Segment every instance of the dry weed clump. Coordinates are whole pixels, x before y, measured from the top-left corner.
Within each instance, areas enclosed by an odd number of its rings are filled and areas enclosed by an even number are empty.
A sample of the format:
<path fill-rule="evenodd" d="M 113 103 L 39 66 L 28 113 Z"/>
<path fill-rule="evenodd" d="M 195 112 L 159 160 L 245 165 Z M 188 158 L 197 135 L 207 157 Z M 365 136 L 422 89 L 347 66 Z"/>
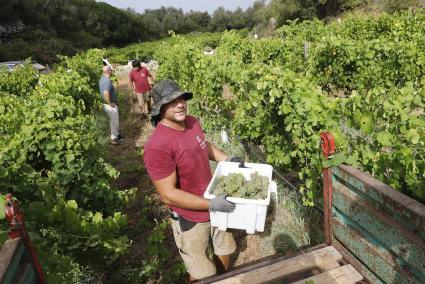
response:
<path fill-rule="evenodd" d="M 278 183 L 278 197 L 279 203 L 271 205 L 266 222 L 266 228 L 268 228 L 261 240 L 260 245 L 264 255 L 269 255 L 277 253 L 285 255 L 299 251 L 303 249 L 317 245 L 323 242 L 323 237 L 321 215 L 315 207 L 308 207 L 303 205 L 297 192 L 293 192 Z"/>

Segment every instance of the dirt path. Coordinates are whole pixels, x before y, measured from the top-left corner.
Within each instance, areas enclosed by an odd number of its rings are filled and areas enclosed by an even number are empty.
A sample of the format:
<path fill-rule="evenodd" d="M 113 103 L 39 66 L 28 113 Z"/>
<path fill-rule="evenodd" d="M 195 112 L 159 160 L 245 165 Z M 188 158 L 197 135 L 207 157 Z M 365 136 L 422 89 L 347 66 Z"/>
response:
<path fill-rule="evenodd" d="M 125 77 L 119 79 L 117 89 L 121 95 L 124 95 L 125 103 L 125 108 L 126 112 L 123 118 L 124 118 L 121 125 L 121 129 L 125 132 L 129 133 L 128 141 L 132 143 L 136 148 L 143 146 L 147 139 L 154 129 L 150 123 L 147 119 L 141 119 L 141 113 L 137 101 L 133 96 L 128 81 L 127 76 L 123 76 Z"/>
<path fill-rule="evenodd" d="M 111 157 L 113 165 L 121 173 L 115 184 L 119 189 L 125 189 L 135 187 L 138 189 L 138 198 L 142 197 L 148 193 L 152 193 L 154 189 L 150 182 L 142 161 L 141 154 L 141 150 L 144 144 L 153 130 L 153 128 L 147 119 L 141 119 L 141 113 L 137 106 L 137 102 L 133 101 L 131 93 L 126 79 L 120 79 L 117 88 L 121 98 L 119 106 L 120 110 L 120 132 L 125 138 L 123 144 L 116 146 L 111 145 L 110 148 Z"/>
<path fill-rule="evenodd" d="M 120 132 L 124 137 L 124 142 L 120 145 L 109 145 L 109 153 L 108 162 L 116 168 L 120 173 L 119 177 L 113 181 L 113 186 L 120 190 L 135 188 L 137 189 L 136 198 L 129 205 L 126 211 L 128 217 L 129 227 L 133 229 L 139 225 L 142 218 L 141 214 L 146 214 L 144 199 L 147 197 L 152 200 L 151 208 L 147 211 L 152 215 L 148 216 L 149 220 L 161 220 L 167 217 L 166 209 L 160 201 L 150 180 L 143 163 L 142 156 L 142 152 L 143 146 L 154 129 L 148 120 L 144 117 L 143 119 L 136 100 L 132 101 L 132 94 L 129 87 L 127 76 L 123 76 L 118 82 L 116 89 L 120 96 L 119 110 L 120 112 Z M 139 265 L 144 258 L 146 247 L 148 232 L 138 232 L 134 229 L 133 235 L 129 235 L 132 240 L 132 245 L 128 253 L 120 258 L 116 264 L 119 268 L 128 265 Z M 168 240 L 172 240 L 171 229 L 167 233 L 167 245 L 175 259 L 179 253 Z"/>

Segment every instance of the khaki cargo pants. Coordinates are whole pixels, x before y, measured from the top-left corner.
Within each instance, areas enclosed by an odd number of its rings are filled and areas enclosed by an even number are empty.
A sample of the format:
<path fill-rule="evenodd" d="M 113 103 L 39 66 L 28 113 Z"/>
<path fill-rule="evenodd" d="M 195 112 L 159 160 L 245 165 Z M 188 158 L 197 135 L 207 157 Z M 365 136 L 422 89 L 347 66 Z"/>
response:
<path fill-rule="evenodd" d="M 135 93 L 139 106 L 142 112 L 146 111 L 144 106 L 146 102 L 147 106 L 147 112 L 149 113 L 151 109 L 151 95 L 149 91 L 148 91 L 144 93 Z"/>
<path fill-rule="evenodd" d="M 231 232 L 224 232 L 215 227 L 211 227 L 210 222 L 198 223 L 188 231 L 182 232 L 179 222 L 172 219 L 172 225 L 175 241 L 188 272 L 194 278 L 199 279 L 216 274 L 216 268 L 213 262 L 207 257 L 207 251 L 210 237 L 212 240 L 214 254 L 219 256 L 232 254 L 236 249 L 236 244 Z"/>

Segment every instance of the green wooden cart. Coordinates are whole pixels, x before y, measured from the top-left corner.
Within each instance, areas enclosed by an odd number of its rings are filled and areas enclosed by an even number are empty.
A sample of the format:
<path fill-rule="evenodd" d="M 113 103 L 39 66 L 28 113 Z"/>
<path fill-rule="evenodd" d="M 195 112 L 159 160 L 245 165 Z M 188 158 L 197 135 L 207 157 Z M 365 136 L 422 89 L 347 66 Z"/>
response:
<path fill-rule="evenodd" d="M 393 283 L 397 284 L 410 283 L 425 283 L 425 205 L 397 191 L 368 174 L 349 166 L 342 165 L 324 170 L 323 175 L 323 201 L 325 243 L 303 251 L 298 255 L 290 257 L 275 257 L 231 271 L 225 274 L 202 280 L 198 283 L 342 283 Z M 322 136 L 322 147 L 326 158 L 335 152 L 332 135 L 325 132 Z"/>

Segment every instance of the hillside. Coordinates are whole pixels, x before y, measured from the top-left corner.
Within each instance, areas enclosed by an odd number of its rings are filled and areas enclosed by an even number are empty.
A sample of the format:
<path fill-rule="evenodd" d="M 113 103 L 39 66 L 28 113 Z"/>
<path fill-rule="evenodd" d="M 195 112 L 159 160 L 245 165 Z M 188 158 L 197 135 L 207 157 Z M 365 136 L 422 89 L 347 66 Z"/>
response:
<path fill-rule="evenodd" d="M 15 0 L 5 3 L 0 10 L 1 25 L 0 30 L 0 61 L 18 60 L 30 57 L 43 63 L 52 63 L 57 61 L 57 54 L 72 55 L 87 48 L 110 46 L 124 46 L 143 36 L 144 26 L 137 16 L 104 3 L 98 3 L 93 0 L 63 0 L 55 1 L 33 0 Z"/>

